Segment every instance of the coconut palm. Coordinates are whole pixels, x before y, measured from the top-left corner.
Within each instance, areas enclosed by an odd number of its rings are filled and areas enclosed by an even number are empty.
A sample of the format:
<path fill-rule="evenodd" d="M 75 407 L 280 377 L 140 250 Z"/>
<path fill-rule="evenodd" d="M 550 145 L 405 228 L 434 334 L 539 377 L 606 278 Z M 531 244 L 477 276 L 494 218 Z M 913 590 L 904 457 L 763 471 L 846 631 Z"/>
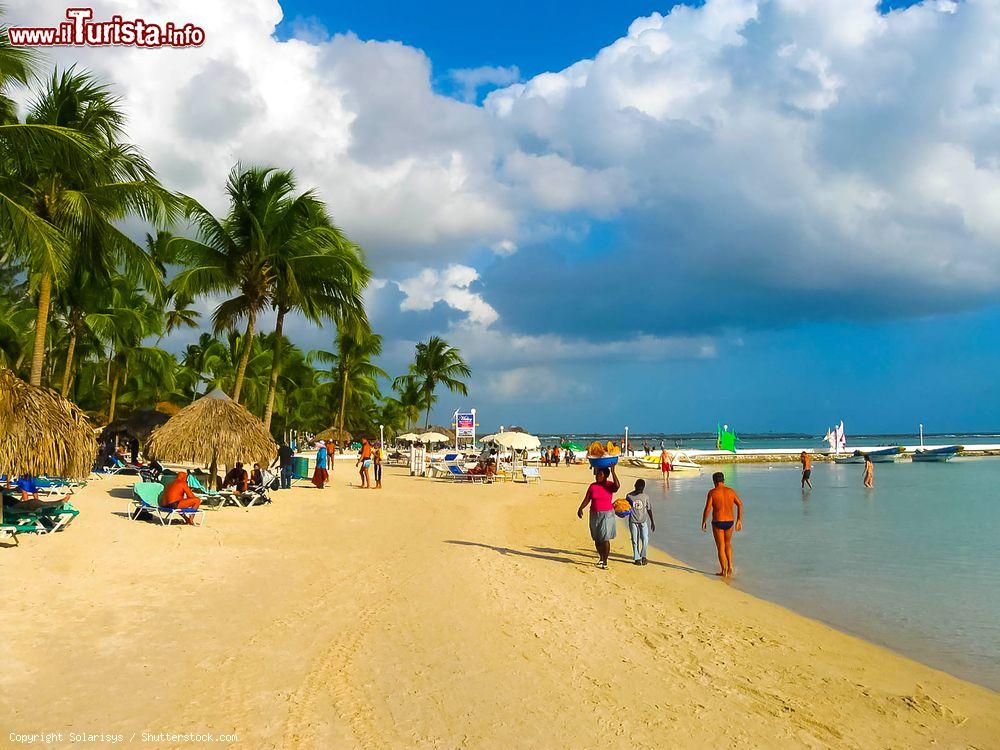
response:
<path fill-rule="evenodd" d="M 212 316 L 216 332 L 233 328 L 245 318 L 244 347 L 237 367 L 232 398 L 239 403 L 255 334 L 257 317 L 266 307 L 276 302 L 287 311 L 300 304 L 302 297 L 297 291 L 298 275 L 311 262 L 326 270 L 326 254 L 343 244 L 343 238 L 329 223 L 324 208 L 311 192 L 294 195 L 295 183 L 291 172 L 264 167 L 246 167 L 236 164 L 226 184 L 231 207 L 225 219 L 219 220 L 193 198 L 184 197 L 185 213 L 198 231 L 199 239 L 175 238 L 169 244 L 178 259 L 190 266 L 173 281 L 174 289 L 193 297 L 201 294 L 238 292 L 235 296 L 221 303 Z M 360 287 L 354 294 L 354 300 L 360 301 Z"/>
<path fill-rule="evenodd" d="M 346 407 L 351 394 L 355 392 L 378 396 L 378 379 L 388 377 L 384 371 L 372 362 L 382 353 L 382 337 L 368 330 L 355 331 L 340 331 L 336 337 L 336 352 L 318 351 L 312 353 L 312 360 L 331 364 L 331 382 L 335 388 L 339 402 L 335 427 L 339 430 L 344 430 Z"/>
<path fill-rule="evenodd" d="M 150 166 L 135 147 L 121 141 L 125 122 L 116 97 L 88 74 L 71 69 L 53 73 L 43 93 L 29 107 L 26 123 L 72 132 L 90 146 L 90 151 L 43 148 L 38 145 L 28 148 L 16 159 L 0 159 L 9 170 L 6 180 L 0 179 L 0 203 L 4 202 L 5 187 L 15 182 L 18 187 L 7 194 L 19 213 L 12 232 L 18 237 L 13 250 L 24 262 L 38 298 L 30 382 L 39 386 L 45 357 L 46 334 L 53 289 L 64 284 L 71 269 L 82 263 L 95 273 L 109 277 L 119 268 L 153 289 L 160 281 L 150 257 L 118 227 L 118 222 L 132 213 L 157 224 L 166 221 L 172 212 L 172 197 L 158 184 Z M 26 230 L 29 215 L 33 224 L 38 231 Z M 0 216 L 0 227 L 9 223 Z"/>
<path fill-rule="evenodd" d="M 434 336 L 426 342 L 418 343 L 415 348 L 415 358 L 409 369 L 409 373 L 396 379 L 393 385 L 398 391 L 415 385 L 420 394 L 425 413 L 425 429 L 429 424 L 430 411 L 437 398 L 435 392 L 439 385 L 443 385 L 451 391 L 467 395 L 466 385 L 460 378 L 471 378 L 471 370 L 461 356 L 460 350 L 450 346 L 441 338 Z"/>
<path fill-rule="evenodd" d="M 293 310 L 298 310 L 311 321 L 320 325 L 325 317 L 335 321 L 339 329 L 362 330 L 368 327 L 362 293 L 370 278 L 370 272 L 364 264 L 358 247 L 346 240 L 327 215 L 325 206 L 309 192 L 298 198 L 302 227 L 297 241 L 287 243 L 275 253 L 273 262 L 275 271 L 272 301 L 276 316 L 270 377 L 263 418 L 264 426 L 270 429 L 278 378 L 282 364 L 283 326 L 286 315 Z"/>

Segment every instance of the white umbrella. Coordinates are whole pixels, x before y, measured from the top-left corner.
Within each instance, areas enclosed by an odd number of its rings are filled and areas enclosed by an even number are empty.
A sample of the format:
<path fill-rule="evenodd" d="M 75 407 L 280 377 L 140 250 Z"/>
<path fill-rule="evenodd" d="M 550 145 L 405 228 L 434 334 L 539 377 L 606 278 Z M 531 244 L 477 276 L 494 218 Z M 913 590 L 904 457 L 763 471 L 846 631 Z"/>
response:
<path fill-rule="evenodd" d="M 540 441 L 538 437 L 526 433 L 516 432 L 503 432 L 492 436 L 494 443 L 503 447 L 515 450 L 532 450 L 540 448 Z"/>
<path fill-rule="evenodd" d="M 428 432 L 415 436 L 414 439 L 424 444 L 449 442 L 448 436 L 438 432 Z"/>
<path fill-rule="evenodd" d="M 418 440 L 418 436 L 414 433 L 406 433 L 397 436 L 396 440 L 400 441 L 409 442 L 414 442 Z"/>
<path fill-rule="evenodd" d="M 479 438 L 479 442 L 485 443 L 495 443 L 496 434 L 491 434 Z"/>

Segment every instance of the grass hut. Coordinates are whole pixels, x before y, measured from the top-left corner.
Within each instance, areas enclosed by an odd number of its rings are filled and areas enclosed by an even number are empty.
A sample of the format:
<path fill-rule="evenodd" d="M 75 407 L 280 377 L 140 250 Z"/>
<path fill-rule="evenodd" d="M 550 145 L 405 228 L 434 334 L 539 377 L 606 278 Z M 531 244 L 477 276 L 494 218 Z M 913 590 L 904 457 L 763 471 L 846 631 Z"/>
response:
<path fill-rule="evenodd" d="M 255 462 L 267 467 L 277 454 L 277 445 L 261 421 L 244 407 L 236 403 L 220 390 L 216 389 L 181 410 L 151 434 L 147 448 L 148 455 L 162 461 L 184 461 L 210 465 L 211 481 L 215 481 L 218 465 L 232 466 L 238 461 Z"/>
<path fill-rule="evenodd" d="M 8 368 L 0 367 L 0 475 L 14 477 L 27 474 L 32 476 L 45 475 L 72 478 L 84 478 L 89 475 L 96 457 L 97 447 L 94 431 L 82 410 L 53 391 L 32 386 L 20 379 Z"/>
<path fill-rule="evenodd" d="M 331 427 L 316 435 L 315 440 L 334 441 L 338 446 L 343 447 L 349 445 L 352 440 L 352 434 L 346 430 L 339 430 L 335 427 Z"/>

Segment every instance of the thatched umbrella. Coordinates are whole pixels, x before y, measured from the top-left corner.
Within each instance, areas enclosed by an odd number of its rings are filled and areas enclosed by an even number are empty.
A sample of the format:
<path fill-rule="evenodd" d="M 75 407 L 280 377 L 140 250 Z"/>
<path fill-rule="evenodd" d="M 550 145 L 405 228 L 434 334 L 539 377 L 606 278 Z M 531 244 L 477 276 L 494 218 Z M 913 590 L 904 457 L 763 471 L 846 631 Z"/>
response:
<path fill-rule="evenodd" d="M 187 461 L 210 465 L 211 481 L 215 481 L 218 464 L 230 466 L 239 460 L 269 465 L 277 452 L 277 446 L 262 422 L 245 408 L 232 400 L 220 389 L 216 389 L 184 408 L 152 433 L 148 445 L 148 456 L 167 461 Z"/>
<path fill-rule="evenodd" d="M 350 443 L 352 439 L 351 433 L 345 430 L 339 430 L 335 427 L 331 427 L 315 436 L 315 440 L 333 441 L 342 446 Z"/>
<path fill-rule="evenodd" d="M 142 445 L 146 443 L 152 431 L 156 428 L 164 424 L 169 420 L 171 415 L 158 410 L 148 409 L 142 409 L 134 412 L 127 417 L 117 419 L 106 426 L 99 437 L 99 441 L 103 443 L 110 436 L 125 433 L 138 439 Z"/>
<path fill-rule="evenodd" d="M 20 379 L 9 369 L 0 366 L 0 473 L 9 477 L 24 475 L 52 475 L 70 478 L 85 478 L 91 470 L 98 451 L 93 429 L 81 409 L 52 391 L 32 386 Z"/>

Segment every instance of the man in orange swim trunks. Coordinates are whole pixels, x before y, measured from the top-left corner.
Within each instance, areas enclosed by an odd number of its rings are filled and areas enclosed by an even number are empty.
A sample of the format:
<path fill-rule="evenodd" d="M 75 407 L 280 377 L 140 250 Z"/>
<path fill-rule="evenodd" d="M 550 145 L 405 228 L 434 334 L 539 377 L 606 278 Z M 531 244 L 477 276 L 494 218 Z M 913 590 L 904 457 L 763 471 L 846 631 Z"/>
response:
<path fill-rule="evenodd" d="M 725 485 L 725 478 L 723 472 L 715 472 L 713 476 L 714 488 L 708 492 L 707 500 L 702 519 L 702 531 L 706 532 L 710 512 L 712 516 L 712 531 L 717 548 L 721 571 L 715 575 L 726 577 L 733 575 L 733 556 L 731 542 L 733 532 L 742 530 L 743 505 L 741 500 L 733 490 Z M 734 504 L 736 508 L 735 521 L 734 518 Z"/>

